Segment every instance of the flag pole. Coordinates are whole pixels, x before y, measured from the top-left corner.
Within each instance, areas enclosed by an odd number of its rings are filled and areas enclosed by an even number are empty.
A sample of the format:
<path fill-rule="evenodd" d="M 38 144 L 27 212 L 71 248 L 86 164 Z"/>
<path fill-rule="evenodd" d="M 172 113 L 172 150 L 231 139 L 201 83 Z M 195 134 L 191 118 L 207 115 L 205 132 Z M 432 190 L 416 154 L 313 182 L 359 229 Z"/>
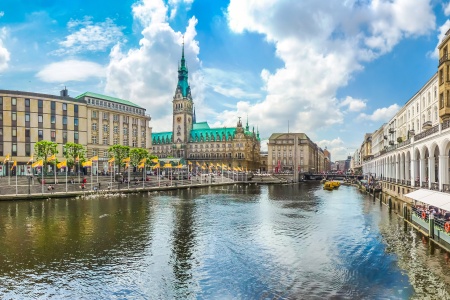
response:
<path fill-rule="evenodd" d="M 11 170 L 7 172 L 9 173 L 8 180 L 8 185 L 10 185 Z M 9 166 L 10 162 L 8 159 L 8 168 L 9 170 Z"/>
<path fill-rule="evenodd" d="M 78 184 L 80 184 L 80 175 L 79 160 L 79 156 L 77 161 L 78 169 L 77 167 L 78 179 Z"/>
<path fill-rule="evenodd" d="M 15 177 L 16 181 L 16 196 L 18 194 L 18 190 L 17 179 L 17 172 L 18 174 L 17 169 L 17 161 L 16 163 L 15 171 L 15 175 L 16 179 Z"/>
<path fill-rule="evenodd" d="M 144 163 L 144 168 L 143 173 L 144 171 L 143 176 L 143 190 L 145 187 L 145 183 L 146 175 L 145 177 L 146 173 L 146 167 Z"/>
<path fill-rule="evenodd" d="M 127 179 L 128 185 L 128 191 L 130 187 L 130 162 L 128 162 L 128 181 Z"/>
<path fill-rule="evenodd" d="M 42 160 L 41 173 L 41 185 L 42 195 L 44 192 L 44 177 L 43 175 L 44 171 L 43 169 L 44 163 Z"/>
<path fill-rule="evenodd" d="M 56 186 L 56 176 L 57 168 L 56 163 L 56 159 L 55 157 L 54 164 L 54 178 L 55 178 L 54 183 Z"/>
<path fill-rule="evenodd" d="M 92 177 L 93 169 L 92 159 L 91 161 L 91 167 L 90 165 L 91 169 L 90 176 L 90 180 L 91 184 L 90 189 L 92 192 L 93 186 L 93 181 Z"/>
<path fill-rule="evenodd" d="M 67 161 L 66 159 L 66 164 L 65 168 L 66 174 L 66 194 L 68 191 L 68 181 L 67 183 L 68 179 L 68 170 Z"/>

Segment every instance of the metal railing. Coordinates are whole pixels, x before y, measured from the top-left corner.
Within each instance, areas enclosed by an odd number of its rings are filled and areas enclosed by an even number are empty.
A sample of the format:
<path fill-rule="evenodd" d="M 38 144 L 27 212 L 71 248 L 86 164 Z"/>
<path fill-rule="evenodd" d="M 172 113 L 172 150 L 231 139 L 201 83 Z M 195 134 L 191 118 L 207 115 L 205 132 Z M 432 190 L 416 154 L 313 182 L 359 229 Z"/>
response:
<path fill-rule="evenodd" d="M 444 121 L 441 125 L 441 130 L 442 130 L 446 129 L 450 127 L 450 120 L 448 120 Z"/>
<path fill-rule="evenodd" d="M 406 183 L 407 186 L 411 186 L 411 180 L 407 180 Z"/>
<path fill-rule="evenodd" d="M 428 189 L 428 182 L 427 181 L 423 181 L 421 185 L 422 188 L 424 188 Z"/>
<path fill-rule="evenodd" d="M 427 130 L 416 135 L 415 134 L 414 140 L 417 141 L 435 133 L 439 131 L 439 124 Z"/>
<path fill-rule="evenodd" d="M 421 181 L 418 180 L 414 181 L 414 187 L 420 187 L 420 182 Z"/>

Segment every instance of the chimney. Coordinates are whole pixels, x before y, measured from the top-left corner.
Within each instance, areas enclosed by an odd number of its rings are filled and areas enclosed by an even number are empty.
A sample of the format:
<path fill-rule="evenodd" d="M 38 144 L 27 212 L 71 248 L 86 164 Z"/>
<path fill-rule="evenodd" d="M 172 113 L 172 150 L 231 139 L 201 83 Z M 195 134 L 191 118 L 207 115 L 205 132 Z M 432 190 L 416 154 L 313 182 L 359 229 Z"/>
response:
<path fill-rule="evenodd" d="M 60 96 L 63 97 L 69 97 L 67 88 L 65 86 L 64 89 L 60 91 Z"/>

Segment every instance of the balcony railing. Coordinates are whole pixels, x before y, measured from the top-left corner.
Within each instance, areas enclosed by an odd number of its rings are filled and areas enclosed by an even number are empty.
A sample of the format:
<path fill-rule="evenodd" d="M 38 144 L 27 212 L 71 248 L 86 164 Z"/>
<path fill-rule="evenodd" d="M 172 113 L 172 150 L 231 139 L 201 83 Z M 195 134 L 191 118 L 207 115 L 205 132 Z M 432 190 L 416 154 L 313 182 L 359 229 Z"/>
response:
<path fill-rule="evenodd" d="M 441 126 L 443 131 L 445 129 L 446 129 L 450 127 L 450 120 L 447 120 L 443 122 Z"/>
<path fill-rule="evenodd" d="M 439 131 L 439 125 L 437 125 L 427 130 L 416 135 L 414 139 L 417 141 L 435 133 Z"/>
<path fill-rule="evenodd" d="M 389 128 L 388 132 L 390 133 L 394 133 L 395 131 L 395 129 L 393 128 Z"/>
<path fill-rule="evenodd" d="M 448 55 L 447 53 L 443 55 L 439 60 L 439 65 L 440 65 L 446 61 L 448 60 Z"/>
<path fill-rule="evenodd" d="M 407 180 L 406 183 L 407 186 L 411 186 L 411 180 Z"/>
<path fill-rule="evenodd" d="M 425 188 L 428 189 L 428 182 L 424 181 L 423 180 L 421 187 L 421 188 Z"/>
<path fill-rule="evenodd" d="M 415 182 L 414 180 L 414 187 L 420 187 L 420 181 L 416 180 Z"/>
<path fill-rule="evenodd" d="M 427 121 L 423 123 L 422 128 L 427 129 L 428 129 L 432 126 L 432 122 L 431 121 Z"/>
<path fill-rule="evenodd" d="M 389 145 L 394 145 L 394 141 L 390 140 L 392 141 L 389 141 Z"/>

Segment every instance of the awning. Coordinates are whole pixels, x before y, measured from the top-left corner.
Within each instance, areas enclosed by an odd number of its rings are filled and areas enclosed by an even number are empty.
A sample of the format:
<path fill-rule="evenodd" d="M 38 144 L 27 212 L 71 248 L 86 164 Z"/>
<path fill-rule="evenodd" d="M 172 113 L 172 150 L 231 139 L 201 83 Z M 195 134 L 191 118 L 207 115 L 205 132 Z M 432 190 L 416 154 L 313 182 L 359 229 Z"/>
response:
<path fill-rule="evenodd" d="M 413 192 L 403 195 L 406 197 L 413 199 L 413 200 L 422 202 L 433 206 L 438 207 L 447 211 L 450 211 L 450 194 L 444 193 L 442 192 L 425 189 L 420 189 Z"/>

